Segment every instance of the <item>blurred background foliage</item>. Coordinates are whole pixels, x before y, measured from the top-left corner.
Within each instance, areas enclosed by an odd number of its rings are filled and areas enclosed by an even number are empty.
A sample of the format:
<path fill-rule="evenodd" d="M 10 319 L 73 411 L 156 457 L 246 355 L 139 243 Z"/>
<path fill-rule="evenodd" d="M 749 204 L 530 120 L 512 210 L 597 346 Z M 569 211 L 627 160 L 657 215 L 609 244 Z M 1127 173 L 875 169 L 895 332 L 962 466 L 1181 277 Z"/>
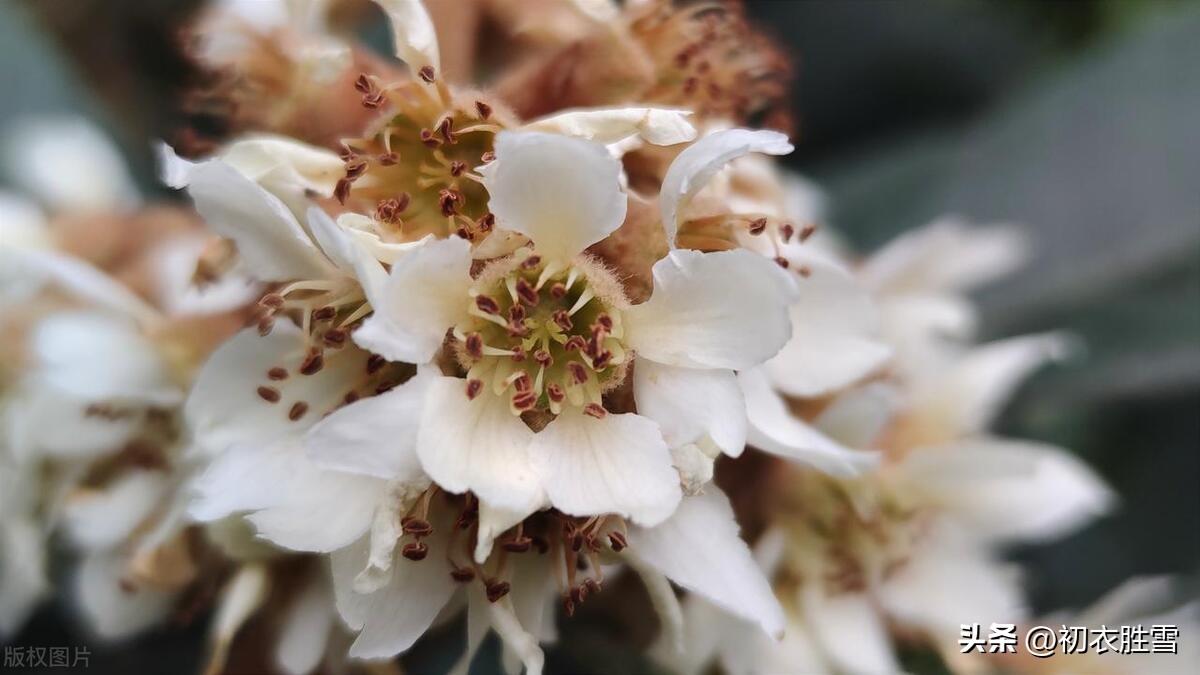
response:
<path fill-rule="evenodd" d="M 749 1 L 749 13 L 781 41 L 798 65 L 793 103 L 799 129 L 797 152 L 787 161 L 828 191 L 830 221 L 864 251 L 947 212 L 978 221 L 1023 223 L 1034 238 L 1036 255 L 1028 269 L 980 293 L 987 338 L 1058 329 L 1074 332 L 1087 348 L 1071 361 L 1046 371 L 1024 386 L 1005 414 L 1000 432 L 1062 444 L 1096 466 L 1122 496 L 1121 510 L 1064 542 L 1012 552 L 1027 565 L 1029 586 L 1037 610 L 1083 606 L 1131 575 L 1157 573 L 1196 575 L 1200 559 L 1200 19 L 1200 2 L 1113 0 L 1042 2 L 1036 0 L 808 1 Z M 114 134 L 148 194 L 157 192 L 148 140 L 162 136 L 182 119 L 173 95 L 196 76 L 174 46 L 179 25 L 202 5 L 199 0 L 6 0 L 0 3 L 0 120 L 67 111 L 86 113 Z M 93 649 L 94 668 L 116 672 L 174 673 L 201 659 L 200 627 L 159 635 L 127 649 Z M 569 649 L 551 652 L 550 663 L 557 671 L 637 672 L 648 666 L 614 651 L 615 638 L 585 616 L 562 627 Z M 17 643 L 50 645 L 81 642 L 53 609 L 43 612 Z M 430 644 L 410 662 L 415 673 L 446 667 L 462 638 L 450 635 Z"/>

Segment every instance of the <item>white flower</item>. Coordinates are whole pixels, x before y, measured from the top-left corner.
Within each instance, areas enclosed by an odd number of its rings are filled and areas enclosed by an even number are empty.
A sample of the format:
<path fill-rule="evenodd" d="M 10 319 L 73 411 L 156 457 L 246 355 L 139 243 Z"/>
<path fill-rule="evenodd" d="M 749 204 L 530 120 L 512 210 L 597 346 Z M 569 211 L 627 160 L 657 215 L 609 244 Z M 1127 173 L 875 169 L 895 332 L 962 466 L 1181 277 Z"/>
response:
<path fill-rule="evenodd" d="M 766 261 L 745 252 L 707 254 L 676 250 L 655 266 L 655 294 L 644 304 L 628 307 L 612 274 L 582 252 L 617 228 L 624 221 L 626 198 L 618 186 L 619 165 L 598 145 L 536 132 L 502 132 L 497 139 L 497 160 L 482 170 L 499 227 L 523 233 L 534 247 L 493 263 L 472 278 L 469 246 L 459 240 L 432 241 L 396 263 L 378 297 L 372 299 L 374 314 L 353 337 L 360 344 L 391 359 L 428 363 L 441 348 L 447 330 L 455 336 L 457 358 L 468 372 L 466 381 L 441 376 L 431 384 L 417 447 L 423 466 L 438 485 L 452 492 L 470 491 L 492 507 L 528 514 L 549 504 L 572 516 L 615 512 L 650 526 L 665 519 L 679 500 L 679 489 L 668 448 L 710 437 L 730 454 L 740 453 L 745 435 L 741 398 L 732 370 L 750 367 L 770 357 L 789 335 L 781 309 L 791 290 L 781 274 Z M 642 414 L 606 414 L 600 395 L 621 382 L 632 354 L 635 395 Z M 541 409 L 558 416 L 536 434 L 528 428 L 518 414 Z"/>

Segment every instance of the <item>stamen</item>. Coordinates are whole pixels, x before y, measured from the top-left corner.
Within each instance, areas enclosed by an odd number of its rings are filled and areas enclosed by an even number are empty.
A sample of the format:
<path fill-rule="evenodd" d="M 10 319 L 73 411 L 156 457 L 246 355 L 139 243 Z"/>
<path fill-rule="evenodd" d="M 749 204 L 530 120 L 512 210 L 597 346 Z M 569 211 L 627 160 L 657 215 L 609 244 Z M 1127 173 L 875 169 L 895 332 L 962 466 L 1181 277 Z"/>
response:
<path fill-rule="evenodd" d="M 310 376 L 320 371 L 323 367 L 324 363 L 323 354 L 319 352 L 314 352 L 307 357 L 300 367 L 299 372 L 304 375 Z"/>
<path fill-rule="evenodd" d="M 600 404 L 594 403 L 590 403 L 585 406 L 583 411 L 584 413 L 597 419 L 604 419 L 608 413 Z"/>
<path fill-rule="evenodd" d="M 256 391 L 259 396 L 264 400 L 270 403 L 277 403 L 281 397 L 279 390 L 272 387 L 264 386 L 259 386 Z"/>
<path fill-rule="evenodd" d="M 273 367 L 266 372 L 269 379 L 277 381 L 287 379 L 289 375 L 288 371 L 281 367 Z"/>
<path fill-rule="evenodd" d="M 424 542 L 418 541 L 414 541 L 405 544 L 402 548 L 402 555 L 406 558 L 413 561 L 422 561 L 428 554 L 428 547 Z"/>
<path fill-rule="evenodd" d="M 308 409 L 308 404 L 302 401 L 294 403 L 289 411 L 288 416 L 291 421 L 297 421 L 305 415 Z"/>

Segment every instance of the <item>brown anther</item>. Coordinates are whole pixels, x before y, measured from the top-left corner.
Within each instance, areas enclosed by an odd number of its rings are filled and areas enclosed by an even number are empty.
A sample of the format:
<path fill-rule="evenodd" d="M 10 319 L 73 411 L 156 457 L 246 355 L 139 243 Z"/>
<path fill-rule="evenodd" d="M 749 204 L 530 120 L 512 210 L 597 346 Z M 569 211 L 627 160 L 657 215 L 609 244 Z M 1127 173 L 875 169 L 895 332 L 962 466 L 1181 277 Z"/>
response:
<path fill-rule="evenodd" d="M 587 590 L 588 594 L 594 595 L 599 593 L 602 589 L 601 583 L 594 578 L 589 578 L 584 581 L 583 585 Z"/>
<path fill-rule="evenodd" d="M 569 594 L 564 594 L 562 601 L 564 613 L 569 617 L 573 617 L 575 610 L 575 604 Z"/>
<path fill-rule="evenodd" d="M 532 540 L 527 537 L 520 537 L 503 543 L 502 548 L 506 551 L 514 553 L 524 553 L 529 551 L 532 546 Z"/>
<path fill-rule="evenodd" d="M 525 392 L 532 391 L 533 387 L 533 380 L 527 372 L 522 372 L 513 380 L 512 384 L 517 392 Z"/>
<path fill-rule="evenodd" d="M 324 333 L 323 338 L 324 344 L 332 348 L 339 348 L 345 345 L 347 337 L 346 331 L 338 328 L 332 328 Z"/>
<path fill-rule="evenodd" d="M 481 154 L 480 159 L 481 163 L 489 163 L 495 160 L 496 156 L 494 151 L 488 150 Z"/>
<path fill-rule="evenodd" d="M 377 160 L 381 166 L 393 166 L 399 163 L 399 155 L 394 151 L 392 152 L 388 152 L 378 155 Z"/>
<path fill-rule="evenodd" d="M 552 319 L 555 324 L 564 331 L 570 331 L 573 327 L 573 323 L 568 312 L 564 309 L 558 309 L 552 315 Z"/>
<path fill-rule="evenodd" d="M 260 336 L 265 337 L 271 333 L 274 325 L 274 319 L 270 317 L 267 317 L 260 320 L 257 325 L 257 330 Z"/>
<path fill-rule="evenodd" d="M 350 180 L 353 180 L 361 176 L 366 170 L 368 165 L 367 165 L 366 161 L 359 159 L 347 163 L 345 167 L 345 177 Z"/>
<path fill-rule="evenodd" d="M 469 400 L 474 400 L 481 392 L 483 388 L 483 384 L 482 380 L 476 379 L 468 379 L 466 389 L 466 394 Z"/>
<path fill-rule="evenodd" d="M 597 325 L 602 328 L 607 333 L 611 333 L 614 326 L 613 318 L 603 312 L 596 317 L 596 325 L 593 325 L 592 330 L 595 334 Z"/>
<path fill-rule="evenodd" d="M 586 350 L 587 344 L 582 336 L 576 335 L 572 335 L 564 344 L 564 348 L 566 352 L 579 351 Z"/>
<path fill-rule="evenodd" d="M 615 552 L 620 552 L 627 548 L 628 544 L 626 537 L 622 532 L 614 530 L 608 533 L 608 538 L 611 549 Z"/>
<path fill-rule="evenodd" d="M 535 362 L 544 367 L 550 367 L 553 363 L 553 358 L 550 352 L 545 349 L 538 349 L 533 354 L 533 358 Z"/>
<path fill-rule="evenodd" d="M 767 218 L 761 217 L 750 222 L 748 230 L 751 235 L 759 235 L 764 231 L 767 225 Z"/>
<path fill-rule="evenodd" d="M 600 404 L 594 403 L 588 403 L 583 410 L 584 413 L 597 419 L 604 419 L 608 412 Z"/>
<path fill-rule="evenodd" d="M 369 93 L 375 90 L 374 84 L 366 74 L 360 74 L 354 83 L 354 88 L 361 93 Z"/>
<path fill-rule="evenodd" d="M 429 65 L 425 65 L 419 69 L 418 74 L 423 81 L 427 83 L 432 83 L 435 81 L 436 75 L 435 69 Z"/>
<path fill-rule="evenodd" d="M 419 133 L 419 139 L 421 143 L 431 148 L 436 148 L 442 143 L 439 139 L 435 137 L 434 132 L 428 129 L 422 128 Z"/>
<path fill-rule="evenodd" d="M 433 526 L 427 521 L 420 518 L 413 517 L 404 519 L 402 526 L 404 532 L 418 538 L 427 536 L 433 533 Z"/>
<path fill-rule="evenodd" d="M 406 558 L 413 561 L 422 561 L 428 554 L 428 547 L 424 542 L 414 541 L 405 544 L 402 548 L 402 555 Z"/>
<path fill-rule="evenodd" d="M 607 367 L 611 361 L 613 354 L 610 350 L 601 350 L 592 357 L 592 367 L 597 370 L 601 370 Z"/>
<path fill-rule="evenodd" d="M 361 100 L 361 104 L 368 109 L 375 109 L 380 107 L 384 103 L 385 99 L 381 92 L 372 94 L 364 95 Z"/>
<path fill-rule="evenodd" d="M 458 204 L 462 203 L 462 195 L 456 191 L 451 189 L 442 189 L 439 193 L 439 205 L 442 215 L 448 217 L 453 216 L 457 211 Z"/>
<path fill-rule="evenodd" d="M 577 586 L 569 589 L 569 594 L 571 599 L 575 605 L 581 604 L 586 600 L 587 592 L 583 586 Z"/>
<path fill-rule="evenodd" d="M 495 215 L 489 212 L 483 215 L 476 223 L 476 228 L 481 232 L 487 233 L 493 229 L 495 224 Z"/>
<path fill-rule="evenodd" d="M 518 363 L 524 362 L 527 356 L 525 349 L 521 345 L 517 345 L 512 349 L 513 353 L 511 356 L 512 361 Z"/>
<path fill-rule="evenodd" d="M 285 300 L 281 295 L 274 293 L 270 293 L 265 295 L 259 300 L 258 304 L 264 307 L 272 309 L 279 309 L 285 304 Z"/>
<path fill-rule="evenodd" d="M 312 311 L 312 319 L 315 321 L 326 321 L 332 319 L 336 316 L 337 312 L 336 308 L 332 306 L 324 306 Z"/>
<path fill-rule="evenodd" d="M 475 359 L 481 359 L 483 356 L 483 341 L 482 336 L 478 333 L 471 333 L 466 336 L 464 343 L 465 350 L 468 355 Z"/>
<path fill-rule="evenodd" d="M 298 401 L 289 409 L 288 416 L 289 420 L 296 421 L 302 418 L 307 412 L 309 407 L 307 403 L 302 401 Z"/>
<path fill-rule="evenodd" d="M 794 226 L 790 224 L 785 224 L 780 227 L 780 235 L 783 242 L 788 243 L 795 232 Z"/>
<path fill-rule="evenodd" d="M 536 392 L 530 391 L 518 392 L 512 397 L 511 402 L 513 408 L 520 411 L 524 411 L 532 409 L 536 403 L 538 396 Z"/>
<path fill-rule="evenodd" d="M 458 567 L 451 570 L 450 575 L 456 582 L 463 583 L 467 583 L 475 579 L 475 571 L 468 567 Z"/>
<path fill-rule="evenodd" d="M 319 352 L 314 352 L 309 355 L 300 366 L 299 371 L 302 375 L 310 376 L 320 371 L 323 367 L 324 363 L 323 354 Z"/>
<path fill-rule="evenodd" d="M 781 256 L 774 258 L 774 262 L 782 268 L 787 269 L 791 263 L 785 258 Z"/>
<path fill-rule="evenodd" d="M 270 403 L 277 403 L 281 397 L 280 391 L 272 387 L 264 386 L 259 386 L 256 391 L 260 398 Z"/>
<path fill-rule="evenodd" d="M 459 227 L 454 233 L 458 238 L 469 241 L 473 241 L 474 237 L 472 233 L 465 227 Z"/>
<path fill-rule="evenodd" d="M 267 371 L 268 378 L 276 381 L 285 380 L 289 375 L 288 371 L 284 368 L 280 367 L 273 367 Z"/>
<path fill-rule="evenodd" d="M 541 257 L 537 255 L 530 255 L 521 263 L 521 267 L 526 270 L 532 270 L 539 266 L 541 262 Z"/>
<path fill-rule="evenodd" d="M 682 88 L 684 93 L 688 95 L 694 94 L 699 85 L 699 80 L 694 77 L 688 77 L 685 81 Z"/>
<path fill-rule="evenodd" d="M 340 204 L 344 204 L 349 196 L 351 189 L 351 179 L 343 178 L 337 181 L 334 192 L 334 196 Z"/>
<path fill-rule="evenodd" d="M 480 294 L 475 297 L 475 303 L 477 308 L 486 314 L 495 315 L 499 314 L 500 308 L 496 300 L 487 295 Z"/>
<path fill-rule="evenodd" d="M 572 380 L 575 384 L 582 384 L 586 382 L 588 378 L 588 373 L 587 369 L 583 364 L 576 361 L 567 362 L 567 368 L 571 376 Z"/>
<path fill-rule="evenodd" d="M 565 285 L 561 282 L 557 282 L 551 286 L 550 293 L 553 298 L 560 299 L 566 295 L 567 290 Z"/>
<path fill-rule="evenodd" d="M 511 586 L 509 582 L 496 580 L 490 580 L 485 583 L 486 596 L 489 602 L 495 603 L 509 593 Z"/>
<path fill-rule="evenodd" d="M 517 294 L 521 301 L 532 307 L 538 305 L 539 297 L 537 291 L 525 279 L 521 278 L 517 280 L 515 287 Z"/>
<path fill-rule="evenodd" d="M 368 375 L 372 375 L 379 371 L 387 362 L 385 358 L 378 354 L 373 354 L 368 357 L 366 364 L 366 371 Z"/>
<path fill-rule="evenodd" d="M 810 238 L 815 232 L 818 227 L 814 224 L 809 223 L 803 226 L 800 232 L 799 238 L 800 242 L 803 242 Z"/>
<path fill-rule="evenodd" d="M 445 117 L 437 128 L 438 132 L 446 142 L 452 144 L 457 142 L 457 136 L 453 129 L 453 119 L 450 117 Z"/>
<path fill-rule="evenodd" d="M 547 394 L 550 400 L 556 402 L 561 403 L 565 398 L 565 393 L 561 387 L 561 386 L 556 383 L 552 383 L 547 386 Z"/>
<path fill-rule="evenodd" d="M 456 177 L 461 177 L 468 167 L 464 162 L 457 160 L 451 162 L 449 169 L 451 176 Z"/>
<path fill-rule="evenodd" d="M 516 324 L 524 321 L 527 315 L 526 311 L 523 305 L 518 304 L 514 304 L 510 306 L 508 313 L 508 319 L 511 323 Z"/>
<path fill-rule="evenodd" d="M 801 277 L 807 278 L 811 276 L 812 272 L 808 266 L 800 266 L 797 270 Z"/>
<path fill-rule="evenodd" d="M 493 111 L 491 106 L 481 101 L 476 100 L 474 103 L 477 114 L 483 120 L 487 120 L 491 115 Z"/>

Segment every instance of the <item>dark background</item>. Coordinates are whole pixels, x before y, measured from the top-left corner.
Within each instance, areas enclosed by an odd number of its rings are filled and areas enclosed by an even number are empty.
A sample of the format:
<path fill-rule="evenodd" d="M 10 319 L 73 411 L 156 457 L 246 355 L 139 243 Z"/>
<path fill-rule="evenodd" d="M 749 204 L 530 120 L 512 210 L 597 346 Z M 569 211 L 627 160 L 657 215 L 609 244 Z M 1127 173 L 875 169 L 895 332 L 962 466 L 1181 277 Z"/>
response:
<path fill-rule="evenodd" d="M 749 11 L 784 44 L 798 65 L 794 99 L 800 139 L 790 164 L 828 190 L 831 222 L 865 251 L 947 212 L 979 221 L 1023 222 L 1034 236 L 1036 255 L 1028 269 L 981 292 L 986 338 L 1057 329 L 1073 330 L 1088 345 L 1084 356 L 1040 374 L 1023 387 L 1003 417 L 1000 432 L 1064 445 L 1097 467 L 1123 498 L 1120 510 L 1065 541 L 1011 552 L 1028 567 L 1029 590 L 1038 610 L 1083 606 L 1133 574 L 1183 574 L 1195 590 L 1200 552 L 1200 2 L 1071 1 L 1067 2 L 935 0 L 916 1 L 750 1 Z M 171 48 L 172 29 L 198 2 L 0 1 L 0 124 L 22 113 L 71 110 L 90 115 L 117 137 L 148 194 L 156 191 L 147 139 L 160 136 L 178 117 L 162 104 L 188 75 Z M 165 631 L 121 648 L 92 647 L 91 672 L 179 673 L 196 671 L 203 655 L 203 625 L 183 631 Z M 550 653 L 550 668 L 564 673 L 606 662 L 605 672 L 629 672 L 645 667 L 629 655 L 617 654 L 602 628 L 584 621 L 561 626 L 576 648 Z M 60 607 L 44 609 L 14 644 L 52 646 L 85 642 Z M 412 673 L 450 663 L 462 638 L 448 635 L 414 656 Z"/>

